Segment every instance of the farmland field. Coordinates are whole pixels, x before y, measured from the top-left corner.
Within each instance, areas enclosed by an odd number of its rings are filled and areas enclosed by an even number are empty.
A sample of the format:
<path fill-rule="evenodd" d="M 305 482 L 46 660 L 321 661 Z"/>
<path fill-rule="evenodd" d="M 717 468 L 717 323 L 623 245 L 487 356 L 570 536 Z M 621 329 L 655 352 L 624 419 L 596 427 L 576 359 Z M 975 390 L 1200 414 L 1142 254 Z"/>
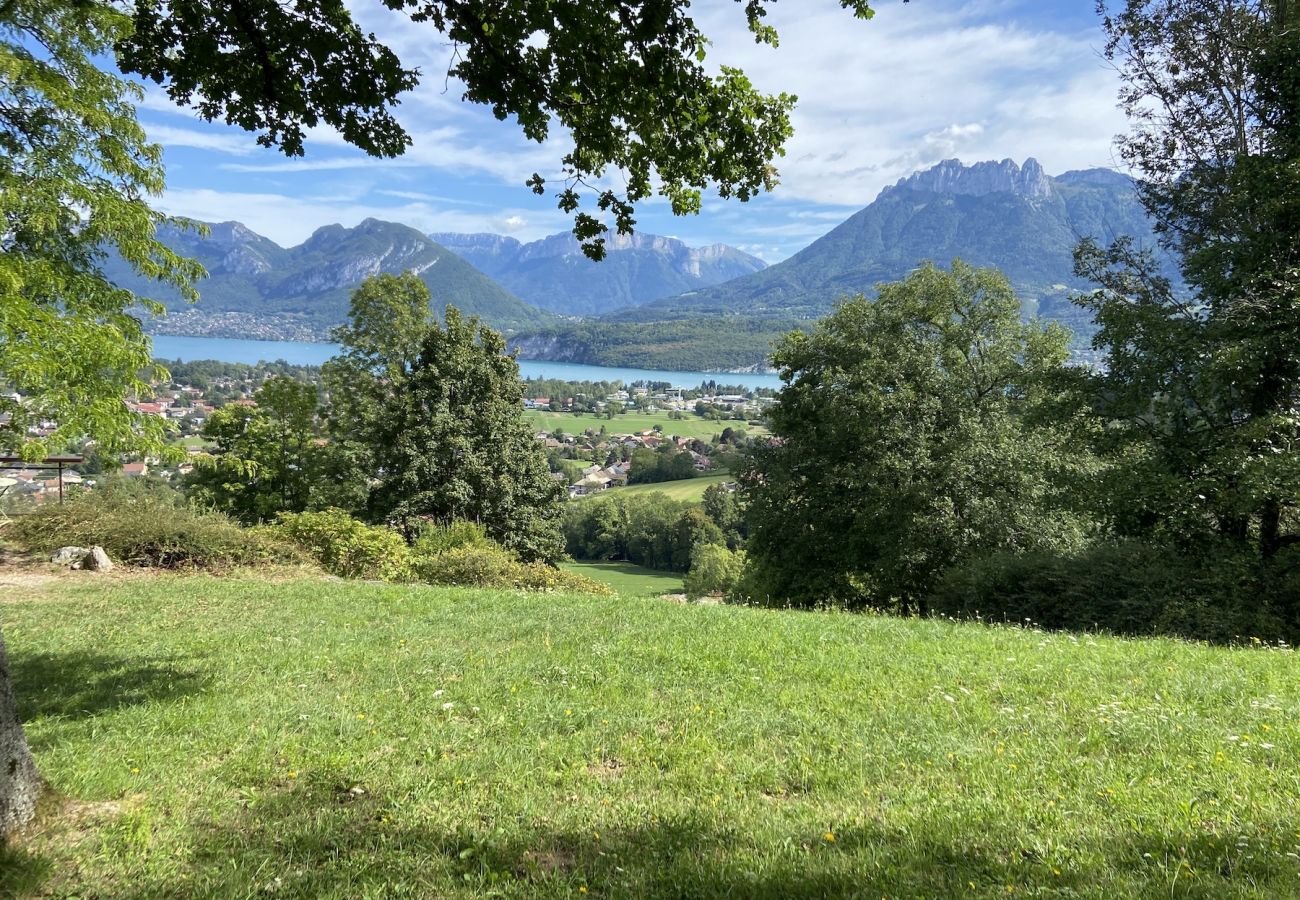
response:
<path fill-rule="evenodd" d="M 588 429 L 599 430 L 603 425 L 610 434 L 639 433 L 660 424 L 664 435 L 708 439 L 729 427 L 740 429 L 750 435 L 767 434 L 766 430 L 737 420 L 719 421 L 709 420 L 687 412 L 681 420 L 670 419 L 666 411 L 647 414 L 627 413 L 608 420 L 601 416 L 587 414 L 555 413 L 538 410 L 525 410 L 524 415 L 533 428 L 550 432 L 560 430 L 566 433 L 579 434 Z"/>

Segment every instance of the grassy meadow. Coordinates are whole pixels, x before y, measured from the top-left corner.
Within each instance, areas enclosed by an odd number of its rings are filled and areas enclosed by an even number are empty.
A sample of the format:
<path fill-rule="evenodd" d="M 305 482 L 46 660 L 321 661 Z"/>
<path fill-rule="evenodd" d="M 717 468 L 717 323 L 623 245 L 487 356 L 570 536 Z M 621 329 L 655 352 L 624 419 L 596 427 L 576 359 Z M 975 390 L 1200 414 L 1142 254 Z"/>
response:
<path fill-rule="evenodd" d="M 721 473 L 687 479 L 631 485 L 609 489 L 575 498 L 578 502 L 594 497 L 609 496 L 630 496 L 651 493 L 662 493 L 675 500 L 694 502 L 701 501 L 706 490 L 710 485 L 737 480 L 736 476 L 729 473 Z"/>
<path fill-rule="evenodd" d="M 608 420 L 599 415 L 552 412 L 541 410 L 525 410 L 524 414 L 531 427 L 549 432 L 557 430 L 571 434 L 579 434 L 593 428 L 598 431 L 603 425 L 610 434 L 639 433 L 660 424 L 664 434 L 692 438 L 708 439 L 721 433 L 728 427 L 744 430 L 747 435 L 767 434 L 764 428 L 736 420 L 718 421 L 706 419 L 687 411 L 681 420 L 670 419 L 666 410 L 649 413 L 625 413 Z"/>
<path fill-rule="evenodd" d="M 651 597 L 680 593 L 684 590 L 682 573 L 650 569 L 627 562 L 594 562 L 580 561 L 561 564 L 561 568 L 583 575 L 608 585 L 624 597 Z"/>
<path fill-rule="evenodd" d="M 54 793 L 38 824 L 0 855 L 0 895 L 100 897 L 956 897 L 1294 897 L 1300 894 L 1300 672 L 1289 650 L 1213 648 L 1167 640 L 1133 640 L 854 615 L 690 606 L 643 600 L 281 579 L 123 575 L 0 579 L 0 614 L 29 740 Z"/>

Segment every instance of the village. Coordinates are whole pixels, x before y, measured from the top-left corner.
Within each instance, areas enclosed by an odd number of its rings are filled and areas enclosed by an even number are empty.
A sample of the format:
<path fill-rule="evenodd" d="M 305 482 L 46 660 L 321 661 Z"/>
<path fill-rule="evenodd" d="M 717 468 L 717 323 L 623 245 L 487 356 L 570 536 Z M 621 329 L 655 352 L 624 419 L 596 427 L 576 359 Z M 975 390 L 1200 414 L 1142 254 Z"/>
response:
<path fill-rule="evenodd" d="M 578 393 L 567 397 L 531 396 L 524 398 L 524 408 L 531 421 L 545 421 L 557 427 L 535 431 L 535 438 L 546 449 L 555 479 L 566 483 L 571 500 L 634 483 L 677 481 L 729 468 L 729 459 L 746 437 L 745 425 L 761 428 L 761 417 L 775 398 L 754 394 L 709 392 L 678 387 L 634 387 L 630 390 L 619 388 L 599 398 Z M 578 431 L 587 412 L 599 423 Z M 621 418 L 642 427 L 618 429 L 614 424 Z"/>
<path fill-rule="evenodd" d="M 526 396 L 521 403 L 530 424 L 546 419 L 562 423 L 562 427 L 537 430 L 534 438 L 546 449 L 555 480 L 566 484 L 569 498 L 582 497 L 633 483 L 676 480 L 728 470 L 725 457 L 745 439 L 745 425 L 761 428 L 760 419 L 776 399 L 766 393 L 713 392 L 699 388 L 632 385 L 629 390 L 619 386 L 603 394 L 593 389 L 604 385 L 574 382 L 557 385 L 565 389 L 554 396 Z M 69 488 L 90 489 L 106 469 L 126 478 L 180 479 L 194 471 L 194 460 L 209 450 L 202 432 L 214 411 L 229 406 L 257 407 L 254 393 L 266 379 L 282 373 L 275 369 L 223 366 L 230 374 L 201 373 L 183 365 L 170 382 L 155 385 L 151 396 L 129 398 L 126 405 L 135 413 L 168 421 L 174 445 L 184 450 L 184 461 L 165 461 L 153 456 L 112 464 L 99 458 L 93 443 L 67 448 L 81 459 L 58 466 L 10 459 L 0 471 L 0 504 L 21 499 L 39 503 L 63 497 Z M 43 439 L 54 433 L 56 422 L 37 419 L 27 429 L 30 436 Z M 22 395 L 8 392 L 2 400 L 16 405 L 24 403 Z M 640 427 L 614 428 L 620 419 Z M 631 476 L 637 461 L 641 463 L 640 477 Z M 314 369 L 293 376 L 315 376 Z M 587 420 L 597 424 L 578 429 Z"/>

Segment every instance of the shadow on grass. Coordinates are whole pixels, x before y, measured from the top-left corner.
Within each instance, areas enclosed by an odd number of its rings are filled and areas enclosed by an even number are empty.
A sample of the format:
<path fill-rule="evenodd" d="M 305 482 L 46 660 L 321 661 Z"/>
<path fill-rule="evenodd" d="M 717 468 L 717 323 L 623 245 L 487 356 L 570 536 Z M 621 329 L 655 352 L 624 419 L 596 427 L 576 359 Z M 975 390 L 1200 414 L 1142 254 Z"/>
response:
<path fill-rule="evenodd" d="M 184 868 L 111 886 L 112 893 L 133 897 L 212 896 L 444 896 L 460 892 L 513 897 L 627 897 L 648 898 L 721 897 L 772 898 L 1003 895 L 1007 888 L 1077 896 L 1169 893 L 1173 858 L 1188 858 L 1202 875 L 1194 885 L 1184 872 L 1180 891 L 1189 896 L 1213 896 L 1290 882 L 1286 870 L 1243 859 L 1236 835 L 1199 835 L 1193 840 L 1127 832 L 1104 845 L 1105 861 L 1095 865 L 1046 862 L 1026 850 L 1004 846 L 988 823 L 936 822 L 935 834 L 876 823 L 844 829 L 833 842 L 809 833 L 755 839 L 704 812 L 598 831 L 554 828 L 542 817 L 532 822 L 482 816 L 450 831 L 411 824 L 417 812 L 404 802 L 350 792 L 345 783 L 299 782 L 269 789 L 233 820 L 195 827 Z M 1080 839 L 1096 852 L 1098 836 Z"/>
<path fill-rule="evenodd" d="M 177 658 L 126 657 L 78 650 L 64 652 L 33 654 L 11 653 L 10 665 L 21 720 L 30 722 L 42 718 L 81 719 L 124 707 L 173 699 L 198 692 L 207 678 Z"/>
<path fill-rule="evenodd" d="M 22 848 L 0 844 L 0 897 L 4 899 L 35 896 L 51 872 L 51 863 L 44 857 L 31 854 Z"/>

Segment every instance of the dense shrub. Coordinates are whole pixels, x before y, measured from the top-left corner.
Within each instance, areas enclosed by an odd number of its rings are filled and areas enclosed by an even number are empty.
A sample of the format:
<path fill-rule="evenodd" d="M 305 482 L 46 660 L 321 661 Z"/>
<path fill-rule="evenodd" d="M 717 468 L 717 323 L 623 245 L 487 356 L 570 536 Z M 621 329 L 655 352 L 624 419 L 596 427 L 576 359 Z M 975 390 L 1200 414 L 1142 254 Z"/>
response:
<path fill-rule="evenodd" d="M 458 520 L 446 525 L 427 524 L 419 531 L 413 544 L 413 551 L 416 557 L 423 557 L 462 547 L 486 547 L 494 545 L 480 523 Z"/>
<path fill-rule="evenodd" d="M 1255 637 L 1267 640 L 1295 638 L 1288 611 L 1293 596 L 1300 596 L 1300 579 L 1279 569 L 1275 574 L 1262 574 L 1230 553 L 1205 554 L 1193 559 L 1160 547 L 1134 542 L 1101 544 L 1074 555 L 1030 554 L 999 554 L 970 562 L 948 571 L 929 600 L 932 613 L 993 621 L 1027 622 L 1051 629 L 1100 630 L 1132 635 L 1163 634 L 1219 642 Z"/>
<path fill-rule="evenodd" d="M 410 549 L 400 534 L 388 527 L 366 525 L 338 508 L 325 511 L 281 514 L 274 525 L 267 529 L 291 540 L 310 554 L 329 572 L 340 577 L 400 581 L 409 579 L 412 555 Z"/>
<path fill-rule="evenodd" d="M 543 563 L 524 563 L 512 552 L 496 546 L 465 545 L 414 560 L 413 573 L 417 579 L 430 584 L 509 588 L 609 595 L 613 592 L 605 585 L 581 575 L 557 569 Z"/>
<path fill-rule="evenodd" d="M 719 544 L 698 544 L 692 553 L 690 570 L 684 580 L 684 589 L 687 597 L 693 599 L 712 594 L 726 595 L 734 589 L 743 576 L 745 565 L 745 555 L 743 551 L 734 552 Z"/>
<path fill-rule="evenodd" d="M 92 489 L 74 492 L 63 504 L 46 503 L 28 514 L 16 516 L 6 534 L 26 549 L 46 553 L 65 545 L 102 546 L 112 559 L 125 564 L 173 568 L 182 567 L 212 568 L 259 563 L 304 561 L 304 557 L 292 543 L 266 531 L 245 529 L 223 514 L 194 507 L 166 483 L 109 478 Z"/>

